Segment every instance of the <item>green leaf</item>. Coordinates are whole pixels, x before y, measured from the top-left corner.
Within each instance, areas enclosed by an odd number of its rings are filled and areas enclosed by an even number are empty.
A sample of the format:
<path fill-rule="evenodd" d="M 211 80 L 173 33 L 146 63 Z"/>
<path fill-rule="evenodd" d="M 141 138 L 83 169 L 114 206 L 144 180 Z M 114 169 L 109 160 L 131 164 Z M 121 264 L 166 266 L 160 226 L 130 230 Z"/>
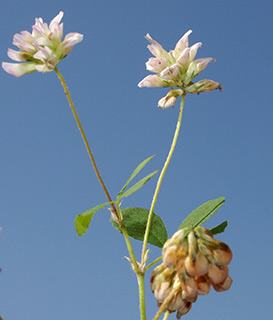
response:
<path fill-rule="evenodd" d="M 119 200 L 121 199 L 129 196 L 135 192 L 139 189 L 151 179 L 158 171 L 159 170 L 156 170 L 145 177 L 139 181 L 133 186 L 121 195 L 117 197 L 117 200 Z"/>
<path fill-rule="evenodd" d="M 90 222 L 95 212 L 102 208 L 103 208 L 113 203 L 114 202 L 106 202 L 108 203 L 103 203 L 86 211 L 81 214 L 76 216 L 75 221 L 75 227 L 78 235 L 81 236 L 84 234 L 85 234 L 89 227 Z"/>
<path fill-rule="evenodd" d="M 184 220 L 180 226 L 178 230 L 186 227 L 190 227 L 194 228 L 202 224 L 218 210 L 222 205 L 225 201 L 225 197 L 220 197 L 220 198 L 212 200 L 209 201 L 203 204 L 189 214 Z"/>
<path fill-rule="evenodd" d="M 126 188 L 127 188 L 129 184 L 134 178 L 142 169 L 154 156 L 152 156 L 146 159 L 138 165 L 136 169 L 135 169 L 131 175 L 128 180 L 122 188 L 118 194 L 117 199 L 120 199 L 120 197 L 124 192 Z"/>
<path fill-rule="evenodd" d="M 122 210 L 123 222 L 130 237 L 139 240 L 143 241 L 146 228 L 147 221 L 149 213 L 149 210 L 142 208 L 135 207 L 131 208 L 126 208 Z M 162 248 L 164 244 L 168 238 L 167 232 L 165 226 L 163 222 L 159 216 L 155 214 L 153 214 L 151 223 L 151 227 L 148 239 L 148 243 L 158 247 Z M 121 232 L 120 228 L 117 223 L 112 220 L 113 225 Z"/>
<path fill-rule="evenodd" d="M 228 220 L 225 221 L 211 229 L 209 230 L 214 234 L 212 235 L 216 235 L 218 234 L 223 233 L 228 225 Z"/>

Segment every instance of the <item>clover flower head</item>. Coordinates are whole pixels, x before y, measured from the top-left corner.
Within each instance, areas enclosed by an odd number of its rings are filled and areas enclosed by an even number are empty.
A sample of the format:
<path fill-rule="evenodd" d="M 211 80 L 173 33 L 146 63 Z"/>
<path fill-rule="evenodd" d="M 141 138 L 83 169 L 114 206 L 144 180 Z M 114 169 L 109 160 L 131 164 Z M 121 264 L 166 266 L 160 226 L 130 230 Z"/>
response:
<path fill-rule="evenodd" d="M 49 72 L 55 69 L 55 68 L 60 61 L 67 56 L 70 51 L 72 50 L 74 45 L 82 41 L 84 35 L 77 33 L 68 33 L 62 42 L 63 34 L 63 23 L 60 23 L 63 16 L 62 10 L 49 24 L 45 23 L 42 18 L 36 18 L 35 23 L 32 27 L 32 33 L 23 30 L 20 34 L 15 34 L 13 38 L 13 44 L 19 48 L 19 51 L 14 50 L 9 48 L 7 53 L 10 59 L 20 62 L 22 63 L 12 63 L 2 62 L 2 66 L 5 71 L 10 74 L 17 77 L 36 71 L 43 72 Z"/>
<path fill-rule="evenodd" d="M 138 85 L 140 88 L 145 87 L 177 87 L 181 89 L 183 94 L 190 93 L 197 93 L 214 90 L 215 89 L 222 89 L 220 83 L 205 79 L 194 84 L 192 80 L 204 70 L 210 62 L 217 61 L 213 58 L 209 57 L 194 60 L 198 50 L 202 45 L 201 41 L 189 47 L 189 42 L 188 38 L 192 31 L 193 30 L 188 30 L 177 43 L 174 49 L 168 52 L 156 41 L 148 34 L 144 37 L 151 43 L 147 47 L 154 56 L 154 57 L 148 59 L 146 63 L 146 69 L 156 74 L 146 76 Z M 162 101 L 160 101 L 158 106 L 162 105 Z M 164 106 L 163 109 L 165 109 L 169 106 Z M 171 103 L 170 106 L 174 106 Z"/>
<path fill-rule="evenodd" d="M 151 289 L 160 307 L 168 297 L 172 291 L 174 294 L 167 305 L 166 310 L 173 312 L 177 311 L 177 317 L 178 319 L 185 314 L 191 309 L 193 303 L 196 302 L 199 295 L 207 295 L 210 291 L 211 286 L 218 292 L 222 292 L 228 290 L 231 286 L 232 280 L 229 274 L 228 264 L 232 261 L 232 252 L 228 245 L 214 238 L 210 230 L 208 230 L 201 226 L 199 226 L 194 229 L 190 228 L 184 228 L 179 230 L 169 239 L 165 243 L 163 247 L 162 256 L 163 263 L 154 269 L 151 276 L 150 283 Z"/>

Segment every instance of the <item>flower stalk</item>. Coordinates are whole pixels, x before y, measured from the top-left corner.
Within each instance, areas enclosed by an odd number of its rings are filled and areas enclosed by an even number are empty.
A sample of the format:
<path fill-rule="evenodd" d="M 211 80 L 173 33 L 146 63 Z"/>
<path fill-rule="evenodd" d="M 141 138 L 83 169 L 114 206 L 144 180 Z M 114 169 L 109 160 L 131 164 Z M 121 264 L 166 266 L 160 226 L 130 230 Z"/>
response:
<path fill-rule="evenodd" d="M 68 88 L 66 83 L 62 75 L 58 69 L 59 68 L 55 67 L 55 71 L 63 87 L 66 96 L 70 107 L 76 122 L 81 135 L 83 140 L 93 167 L 96 175 L 98 179 L 109 202 L 113 202 L 108 191 L 100 174 L 93 155 L 89 144 L 78 116 Z M 117 216 L 117 211 L 115 206 L 113 205 L 115 204 L 111 204 L 112 209 Z"/>
<path fill-rule="evenodd" d="M 179 113 L 177 124 L 172 143 L 167 157 L 157 182 L 156 188 L 154 194 L 151 205 L 147 222 L 146 229 L 143 242 L 142 252 L 141 263 L 143 264 L 145 261 L 145 255 L 147 248 L 148 238 L 150 230 L 153 212 L 157 199 L 159 192 L 163 179 L 164 176 L 173 154 L 177 141 L 181 126 L 184 107 L 185 101 L 185 94 L 183 94 L 182 97 Z"/>

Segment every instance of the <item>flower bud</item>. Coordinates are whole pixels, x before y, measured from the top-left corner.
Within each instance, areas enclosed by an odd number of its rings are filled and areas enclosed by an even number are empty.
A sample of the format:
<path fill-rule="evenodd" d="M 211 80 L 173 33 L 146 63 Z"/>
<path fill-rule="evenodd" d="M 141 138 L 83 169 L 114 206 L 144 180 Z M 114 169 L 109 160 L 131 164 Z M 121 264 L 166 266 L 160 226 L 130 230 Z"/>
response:
<path fill-rule="evenodd" d="M 226 265 L 222 265 L 222 268 L 213 263 L 209 263 L 208 270 L 208 276 L 213 284 L 218 284 L 222 282 L 223 282 L 228 275 L 229 270 L 227 266 Z"/>
<path fill-rule="evenodd" d="M 182 298 L 182 290 L 180 289 L 175 295 L 172 299 L 168 305 L 168 310 L 171 312 L 173 312 L 181 308 L 185 305 L 185 302 Z"/>
<path fill-rule="evenodd" d="M 213 288 L 214 286 L 215 291 L 220 292 L 222 292 L 228 290 L 231 286 L 232 282 L 232 278 L 229 276 L 227 276 L 225 280 L 221 283 L 216 284 L 212 283 Z"/>
<path fill-rule="evenodd" d="M 166 267 L 171 268 L 175 266 L 177 262 L 177 246 L 173 246 L 165 248 L 165 251 L 163 250 L 162 258 L 163 262 Z"/>
<path fill-rule="evenodd" d="M 151 276 L 150 283 L 151 289 L 159 303 L 164 301 L 170 292 L 172 288 L 175 279 L 176 273 L 174 270 L 169 269 L 163 264 L 162 264 L 157 267 L 154 270 Z"/>
<path fill-rule="evenodd" d="M 205 258 L 199 251 L 194 259 L 192 259 L 189 255 L 185 260 L 185 267 L 188 275 L 191 276 L 201 276 L 205 275 L 208 271 L 208 262 L 206 258 Z"/>
<path fill-rule="evenodd" d="M 209 279 L 208 279 L 205 277 L 199 277 L 196 279 L 197 285 L 197 289 L 198 295 L 205 295 L 209 293 L 210 289 L 210 283 Z"/>
<path fill-rule="evenodd" d="M 183 91 L 181 90 L 170 90 L 166 96 L 160 99 L 158 103 L 158 107 L 163 109 L 164 110 L 170 107 L 174 107 L 176 99 L 181 95 L 182 95 Z"/>
<path fill-rule="evenodd" d="M 165 242 L 162 253 L 163 262 L 166 266 L 170 268 L 174 267 L 177 263 L 177 258 L 185 255 L 186 257 L 185 248 L 187 251 L 187 246 L 185 246 L 185 240 L 184 242 L 186 232 L 184 228 L 181 230 L 177 231 L 172 237 Z"/>
<path fill-rule="evenodd" d="M 189 255 L 192 260 L 194 260 L 196 257 L 197 251 L 198 253 L 197 239 L 196 239 L 194 231 L 191 231 L 188 236 L 188 241 Z"/>
<path fill-rule="evenodd" d="M 179 278 L 181 282 L 183 290 L 182 293 L 182 298 L 187 301 L 194 302 L 196 301 L 198 293 L 197 292 L 197 284 L 194 278 L 193 277 L 189 277 L 186 273 L 186 271 L 184 271 L 181 278 Z"/>
<path fill-rule="evenodd" d="M 179 319 L 180 319 L 181 316 L 187 314 L 190 310 L 192 306 L 192 303 L 187 301 L 182 300 L 184 301 L 184 304 L 177 312 L 176 318 Z"/>
<path fill-rule="evenodd" d="M 182 297 L 185 300 L 190 302 L 194 302 L 197 300 L 198 292 L 197 284 L 194 278 L 190 277 L 185 281 L 185 282 L 183 286 Z"/>
<path fill-rule="evenodd" d="M 212 252 L 214 256 L 215 257 L 223 264 L 229 264 L 232 259 L 232 252 L 228 246 L 228 249 L 226 250 L 214 249 Z"/>

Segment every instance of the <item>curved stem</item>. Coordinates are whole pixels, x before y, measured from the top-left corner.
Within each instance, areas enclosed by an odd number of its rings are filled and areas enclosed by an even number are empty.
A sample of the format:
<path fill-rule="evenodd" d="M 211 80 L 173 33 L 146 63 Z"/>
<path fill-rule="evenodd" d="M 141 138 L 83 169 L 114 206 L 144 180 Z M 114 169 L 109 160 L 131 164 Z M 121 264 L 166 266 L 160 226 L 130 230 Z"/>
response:
<path fill-rule="evenodd" d="M 144 237 L 142 251 L 141 263 L 143 264 L 145 260 L 145 253 L 147 249 L 147 245 L 148 239 L 151 223 L 153 212 L 157 199 L 161 185 L 164 176 L 171 159 L 176 145 L 181 125 L 184 106 L 185 100 L 185 96 L 183 93 L 182 97 L 177 124 L 170 150 L 164 165 L 161 172 L 158 180 L 153 198 L 150 209 Z"/>
<path fill-rule="evenodd" d="M 113 201 L 112 200 L 100 174 L 98 169 L 94 158 L 90 147 L 83 129 L 78 116 L 73 102 L 69 91 L 65 81 L 62 75 L 58 69 L 56 66 L 55 71 L 64 89 L 65 94 L 67 98 L 74 117 L 76 121 L 78 128 L 80 132 L 85 145 L 90 159 L 95 172 L 98 179 L 109 202 Z M 114 205 L 115 204 L 111 204 L 113 210 L 116 215 L 117 215 L 117 211 Z"/>

